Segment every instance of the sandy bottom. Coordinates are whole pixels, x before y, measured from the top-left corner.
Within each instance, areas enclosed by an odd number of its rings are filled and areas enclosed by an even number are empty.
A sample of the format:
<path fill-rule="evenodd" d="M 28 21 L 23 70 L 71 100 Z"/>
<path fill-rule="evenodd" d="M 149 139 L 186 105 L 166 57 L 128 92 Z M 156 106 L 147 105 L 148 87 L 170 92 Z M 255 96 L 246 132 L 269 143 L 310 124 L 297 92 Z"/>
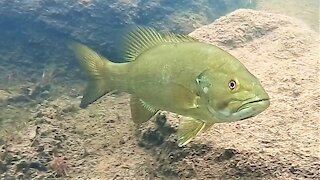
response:
<path fill-rule="evenodd" d="M 210 131 L 201 135 L 185 147 L 178 149 L 175 132 L 179 116 L 164 112 L 142 127 L 137 127 L 130 121 L 129 94 L 116 94 L 102 98 L 97 102 L 86 109 L 78 109 L 80 99 L 72 96 L 62 96 L 56 100 L 42 102 L 31 115 L 30 119 L 19 132 L 8 132 L 6 139 L 1 140 L 0 165 L 0 179 L 16 178 L 21 179 L 34 179 L 64 177 L 72 179 L 320 179 L 320 134 L 319 111 L 320 107 L 319 76 L 319 35 L 300 21 L 284 16 L 248 10 L 239 10 L 195 31 L 190 35 L 201 40 L 221 47 L 240 59 L 252 73 L 258 77 L 269 94 L 271 99 L 271 106 L 263 113 L 253 118 L 240 122 L 216 124 Z"/>

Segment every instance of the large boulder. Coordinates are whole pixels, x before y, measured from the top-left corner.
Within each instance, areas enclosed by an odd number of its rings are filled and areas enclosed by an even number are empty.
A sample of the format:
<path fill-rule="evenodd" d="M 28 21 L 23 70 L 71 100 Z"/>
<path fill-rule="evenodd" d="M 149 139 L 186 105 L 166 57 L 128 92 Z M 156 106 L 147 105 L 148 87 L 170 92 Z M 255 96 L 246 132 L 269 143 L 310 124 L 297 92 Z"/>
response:
<path fill-rule="evenodd" d="M 320 161 L 320 145 L 319 136 L 320 132 L 319 113 L 320 106 L 319 77 L 319 35 L 301 21 L 282 15 L 250 10 L 238 10 L 232 13 L 194 31 L 190 35 L 202 41 L 216 45 L 226 50 L 242 61 L 249 70 L 261 80 L 263 85 L 270 96 L 271 104 L 269 108 L 261 114 L 248 120 L 229 124 L 216 124 L 211 131 L 199 138 L 202 142 L 225 147 L 234 147 L 239 150 L 244 150 L 257 153 L 257 157 L 272 167 L 281 166 L 283 172 L 282 177 L 286 176 L 291 173 L 298 172 L 311 173 L 307 177 L 319 177 Z"/>
<path fill-rule="evenodd" d="M 177 2 L 166 0 L 82 0 L 43 0 L 39 1 L 21 0 L 8 0 L 6 1 L 0 1 L 0 33 L 6 36 L 1 36 L 0 40 L 9 42 L 0 44 L 0 48 L 15 46 L 19 45 L 28 47 L 27 52 L 31 51 L 36 62 L 48 62 L 52 55 L 57 53 L 66 56 L 65 51 L 65 43 L 69 40 L 75 40 L 83 42 L 92 46 L 112 58 L 116 58 L 115 47 L 119 45 L 114 43 L 120 39 L 116 37 L 124 30 L 134 24 L 152 26 L 159 29 L 180 32 L 190 32 L 196 28 L 208 23 L 229 12 L 241 7 L 253 7 L 255 3 L 248 0 L 219 0 L 213 1 L 209 0 L 191 1 L 185 0 Z"/>

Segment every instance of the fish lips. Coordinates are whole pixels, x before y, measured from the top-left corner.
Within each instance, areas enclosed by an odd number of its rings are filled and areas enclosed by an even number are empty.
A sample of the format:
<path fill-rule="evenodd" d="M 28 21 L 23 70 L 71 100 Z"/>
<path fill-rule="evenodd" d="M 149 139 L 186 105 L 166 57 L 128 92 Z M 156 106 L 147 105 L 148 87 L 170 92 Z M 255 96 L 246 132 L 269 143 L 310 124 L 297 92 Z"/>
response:
<path fill-rule="evenodd" d="M 260 98 L 262 99 L 257 99 L 245 102 L 233 113 L 229 111 L 216 111 L 213 107 L 209 106 L 208 107 L 208 111 L 216 118 L 220 121 L 217 122 L 229 122 L 238 121 L 242 120 L 247 119 L 254 116 L 258 114 L 264 110 L 269 106 L 270 102 L 269 103 L 269 98 Z"/>
<path fill-rule="evenodd" d="M 258 99 L 251 101 L 245 103 L 239 107 L 237 111 L 238 113 L 242 112 L 247 115 L 245 115 L 243 118 L 239 119 L 242 120 L 250 118 L 260 113 L 265 110 L 265 109 L 269 107 L 270 103 L 269 98 L 261 98 L 263 99 Z"/>

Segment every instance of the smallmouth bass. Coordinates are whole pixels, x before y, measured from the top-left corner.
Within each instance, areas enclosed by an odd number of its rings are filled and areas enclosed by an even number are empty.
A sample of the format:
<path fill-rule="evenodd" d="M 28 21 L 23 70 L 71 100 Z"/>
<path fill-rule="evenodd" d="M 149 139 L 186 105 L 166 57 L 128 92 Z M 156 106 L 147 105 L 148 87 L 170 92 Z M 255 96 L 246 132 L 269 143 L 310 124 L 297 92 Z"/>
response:
<path fill-rule="evenodd" d="M 178 129 L 179 146 L 184 146 L 200 133 L 209 129 L 214 123 L 231 122 L 250 118 L 264 111 L 270 104 L 268 95 L 257 78 L 248 71 L 242 63 L 230 54 L 216 46 L 200 42 L 186 35 L 178 35 L 171 33 L 160 33 L 151 28 L 138 27 L 126 36 L 125 63 L 113 63 L 86 46 L 79 43 L 72 43 L 71 47 L 88 75 L 89 82 L 79 107 L 84 108 L 109 92 L 116 90 L 131 94 L 130 104 L 132 120 L 138 124 L 148 121 L 160 110 L 176 113 L 185 117 L 180 123 Z"/>

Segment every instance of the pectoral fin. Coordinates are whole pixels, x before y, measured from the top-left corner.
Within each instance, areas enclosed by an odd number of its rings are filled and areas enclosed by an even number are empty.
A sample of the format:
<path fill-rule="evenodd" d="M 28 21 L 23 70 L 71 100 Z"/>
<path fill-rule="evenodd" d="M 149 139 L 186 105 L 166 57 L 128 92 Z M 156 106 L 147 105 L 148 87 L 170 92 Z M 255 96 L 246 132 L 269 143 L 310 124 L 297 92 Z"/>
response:
<path fill-rule="evenodd" d="M 132 121 L 133 119 L 134 123 L 139 124 L 143 123 L 147 121 L 153 117 L 158 111 L 158 110 L 150 106 L 142 100 L 134 96 L 131 96 L 130 102 Z"/>
<path fill-rule="evenodd" d="M 198 101 L 200 97 L 195 93 L 191 91 L 187 88 L 182 85 L 173 83 L 168 85 L 169 87 L 170 85 L 170 92 L 168 98 L 169 99 L 175 103 L 177 107 L 180 107 L 184 109 L 190 109 L 197 108 L 198 106 Z"/>
<path fill-rule="evenodd" d="M 187 119 L 182 120 L 182 121 L 179 126 L 177 134 L 178 134 L 179 147 L 186 145 L 188 143 L 195 137 L 204 129 L 206 125 L 205 122 L 202 121 L 189 118 Z"/>
<path fill-rule="evenodd" d="M 213 125 L 215 123 L 205 123 L 205 127 L 201 130 L 201 133 L 208 131 Z"/>

